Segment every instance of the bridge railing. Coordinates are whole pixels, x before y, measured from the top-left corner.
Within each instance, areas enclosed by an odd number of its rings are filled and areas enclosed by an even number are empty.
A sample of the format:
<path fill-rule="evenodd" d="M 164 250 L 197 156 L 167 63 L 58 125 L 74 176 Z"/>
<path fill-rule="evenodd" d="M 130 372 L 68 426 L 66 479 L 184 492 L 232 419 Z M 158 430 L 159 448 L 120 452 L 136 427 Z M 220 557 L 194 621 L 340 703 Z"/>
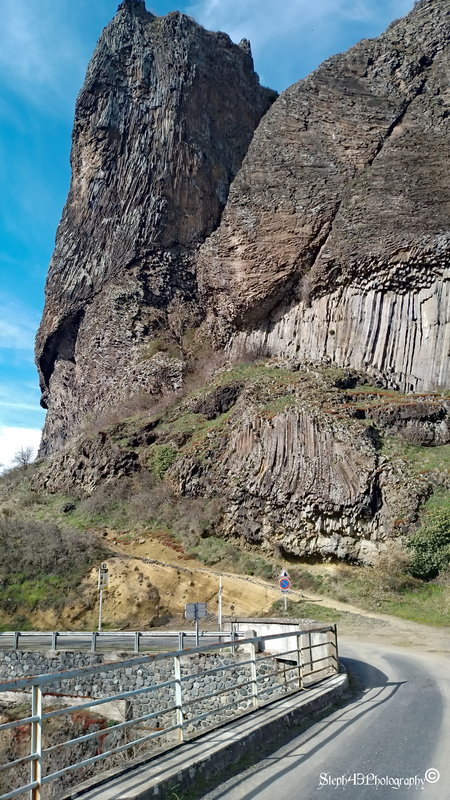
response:
<path fill-rule="evenodd" d="M 339 670 L 336 625 L 306 631 L 295 630 L 262 637 L 245 638 L 232 645 L 222 642 L 173 652 L 155 653 L 119 661 L 0 683 L 0 693 L 20 690 L 31 693 L 31 709 L 27 715 L 0 725 L 0 738 L 13 732 L 23 749 L 6 748 L 7 763 L 0 764 L 0 800 L 8 800 L 28 792 L 32 800 L 54 796 L 95 774 L 101 761 L 105 769 L 120 765 L 123 758 L 151 757 L 156 746 L 173 746 L 278 699 L 304 689 Z M 69 694 L 71 686 L 78 690 L 92 681 L 90 694 L 95 694 L 101 676 L 116 690 L 94 700 L 91 696 L 74 706 L 45 709 L 45 701 L 54 702 L 55 695 Z M 107 704 L 124 702 L 126 707 L 124 721 L 110 726 L 95 712 Z M 285 648 L 277 647 L 277 654 L 267 652 L 276 640 L 284 640 Z M 84 715 L 89 716 L 89 726 L 79 728 Z M 24 753 L 23 748 L 29 741 L 29 751 Z M 267 650 L 259 652 L 260 641 Z"/>

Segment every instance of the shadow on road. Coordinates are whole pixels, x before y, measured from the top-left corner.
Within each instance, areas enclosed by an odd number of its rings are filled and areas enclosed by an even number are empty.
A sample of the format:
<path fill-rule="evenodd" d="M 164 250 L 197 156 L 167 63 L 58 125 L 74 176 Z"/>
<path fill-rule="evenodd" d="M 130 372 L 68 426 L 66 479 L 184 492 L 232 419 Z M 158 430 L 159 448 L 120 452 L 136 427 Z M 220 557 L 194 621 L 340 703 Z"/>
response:
<path fill-rule="evenodd" d="M 334 737 L 341 734 L 377 707 L 389 702 L 406 681 L 391 682 L 385 673 L 365 662 L 349 658 L 341 658 L 340 660 L 351 675 L 354 693 L 351 699 L 337 712 L 315 723 L 310 733 L 299 734 L 292 731 L 293 742 L 283 745 L 283 759 L 292 759 L 287 767 L 276 772 L 278 780 L 297 768 L 328 744 Z M 245 800 L 258 797 L 262 791 L 273 783 L 273 774 L 259 783 L 256 789 L 245 794 Z M 265 763 L 258 766 L 258 773 L 262 777 L 265 770 L 270 769 L 274 763 L 279 762 L 279 756 L 273 757 L 266 752 L 263 758 Z M 241 780 L 234 778 L 233 791 L 248 777 L 244 774 Z M 218 793 L 216 788 L 214 797 L 218 800 L 228 794 L 228 789 Z M 298 735 L 302 735 L 302 754 L 294 755 L 299 746 Z M 280 741 L 271 748 L 272 754 L 280 748 Z M 328 735 L 323 735 L 327 728 L 330 729 Z"/>

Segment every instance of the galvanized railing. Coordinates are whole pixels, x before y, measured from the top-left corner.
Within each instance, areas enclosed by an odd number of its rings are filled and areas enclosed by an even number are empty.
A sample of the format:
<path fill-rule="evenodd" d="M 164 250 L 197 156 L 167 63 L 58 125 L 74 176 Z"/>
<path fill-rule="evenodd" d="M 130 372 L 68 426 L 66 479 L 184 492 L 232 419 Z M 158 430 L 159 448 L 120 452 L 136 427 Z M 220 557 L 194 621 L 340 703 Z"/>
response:
<path fill-rule="evenodd" d="M 84 650 L 94 652 L 98 651 L 113 650 L 140 652 L 144 650 L 157 649 L 161 647 L 177 649 L 196 645 L 196 631 L 94 631 L 90 632 L 30 631 L 9 631 L 0 633 L 0 650 L 41 650 L 45 649 L 58 650 Z M 229 641 L 234 636 L 234 632 L 199 631 L 199 643 L 209 644 Z M 240 635 L 236 634 L 235 639 Z"/>
<path fill-rule="evenodd" d="M 16 776 L 29 763 L 31 771 L 29 781 L 1 794 L 0 800 L 8 800 L 30 791 L 31 800 L 40 800 L 42 791 L 49 784 L 77 770 L 83 770 L 82 779 L 87 777 L 86 770 L 99 762 L 131 751 L 134 758 L 136 750 L 161 737 L 166 744 L 169 733 L 175 735 L 180 743 L 205 731 L 204 722 L 211 716 L 215 717 L 209 728 L 222 724 L 236 714 L 248 713 L 271 701 L 298 691 L 339 670 L 336 625 L 306 631 L 296 630 L 267 636 L 242 639 L 232 648 L 240 651 L 239 660 L 231 655 L 230 643 L 220 643 L 168 653 L 156 653 L 121 661 L 0 683 L 0 692 L 15 690 L 31 690 L 31 715 L 0 725 L 0 735 L 6 731 L 31 726 L 30 753 L 0 766 L 0 778 L 11 769 Z M 115 725 L 112 729 L 116 740 L 106 751 L 77 759 L 71 756 L 67 765 L 44 774 L 44 761 L 72 748 L 78 748 L 105 736 L 105 727 L 43 748 L 43 725 L 54 718 L 89 710 L 107 703 L 147 696 L 167 690 L 170 694 L 169 703 L 156 700 L 163 706 Z M 132 690 L 82 702 L 74 706 L 43 711 L 43 689 L 55 683 L 85 678 L 96 673 L 109 674 L 122 669 L 129 675 L 145 667 L 153 669 L 153 677 L 170 660 L 173 677 L 156 683 L 145 682 Z M 199 661 L 226 649 L 220 664 L 210 669 L 198 671 Z M 273 640 L 285 639 L 286 649 L 278 653 L 259 652 L 259 647 L 269 648 Z M 223 688 L 209 692 L 206 687 L 214 683 L 214 675 L 224 680 Z M 135 739 L 128 741 L 128 731 L 133 726 L 140 728 Z M 201 686 L 203 680 L 203 691 L 200 697 L 192 692 L 192 686 Z M 199 710 L 199 702 L 208 704 L 206 711 Z M 147 728 L 153 720 L 156 724 L 157 730 Z M 163 716 L 168 718 L 163 728 L 160 721 Z M 219 698 L 219 706 L 213 704 L 214 698 Z M 189 669 L 197 663 L 197 672 Z M 228 673 L 228 682 L 223 676 Z"/>

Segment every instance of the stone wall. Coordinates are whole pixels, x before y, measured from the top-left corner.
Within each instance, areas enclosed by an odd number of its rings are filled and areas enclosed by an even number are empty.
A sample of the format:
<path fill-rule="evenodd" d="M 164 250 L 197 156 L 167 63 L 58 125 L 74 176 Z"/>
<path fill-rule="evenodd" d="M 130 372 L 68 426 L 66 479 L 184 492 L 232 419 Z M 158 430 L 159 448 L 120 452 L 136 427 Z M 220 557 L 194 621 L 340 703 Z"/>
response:
<path fill-rule="evenodd" d="M 174 679 L 174 660 L 171 656 L 154 662 L 150 657 L 149 662 L 120 668 L 111 663 L 111 654 L 82 654 L 67 652 L 45 654 L 29 652 L 0 652 L 0 680 L 5 681 L 98 665 L 98 671 L 81 677 L 52 680 L 42 686 L 44 695 L 61 695 L 72 698 L 76 697 L 97 699 L 139 689 L 145 686 L 161 686 L 126 700 L 125 718 L 130 721 L 159 711 L 157 716 L 143 724 L 150 728 L 161 729 L 176 724 L 176 712 L 172 710 L 175 703 L 175 684 L 163 685 Z M 186 734 L 219 725 L 252 705 L 252 687 L 244 685 L 251 677 L 251 664 L 241 665 L 241 661 L 248 661 L 248 654 L 214 653 L 181 656 L 182 693 L 183 703 L 189 703 L 185 709 Z M 284 695 L 296 685 L 287 681 L 297 673 L 295 667 L 286 674 L 282 663 L 269 659 L 257 664 L 258 689 L 262 692 L 263 701 Z M 194 718 L 211 711 L 213 707 L 215 712 L 202 720 L 192 722 Z M 212 699 L 202 699 L 216 692 L 223 693 Z M 201 675 L 205 670 L 217 670 L 211 674 Z M 103 705 L 94 707 L 100 715 Z"/>

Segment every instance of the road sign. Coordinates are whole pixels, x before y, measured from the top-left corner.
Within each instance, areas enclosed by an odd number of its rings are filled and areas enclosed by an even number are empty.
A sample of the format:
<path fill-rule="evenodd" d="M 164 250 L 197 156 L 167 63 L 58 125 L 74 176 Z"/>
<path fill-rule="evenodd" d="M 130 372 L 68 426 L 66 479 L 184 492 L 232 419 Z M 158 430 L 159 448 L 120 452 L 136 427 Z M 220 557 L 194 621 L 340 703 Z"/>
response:
<path fill-rule="evenodd" d="M 98 571 L 98 590 L 103 589 L 108 586 L 109 578 L 109 573 L 106 564 L 102 563 L 102 564 Z"/>
<path fill-rule="evenodd" d="M 195 619 L 196 623 L 196 646 L 199 647 L 199 619 L 207 616 L 207 602 L 199 602 L 197 603 L 185 603 L 185 617 L 188 619 Z"/>
<path fill-rule="evenodd" d="M 288 577 L 281 577 L 279 581 L 279 585 L 282 592 L 286 592 L 289 590 L 290 586 L 290 581 Z"/>
<path fill-rule="evenodd" d="M 185 617 L 188 619 L 196 619 L 203 618 L 207 616 L 207 602 L 200 602 L 198 603 L 189 603 L 185 604 Z"/>
<path fill-rule="evenodd" d="M 284 568 L 283 568 L 280 573 L 279 577 L 280 579 L 285 578 L 289 579 L 290 577 L 286 569 Z"/>
<path fill-rule="evenodd" d="M 106 563 L 102 562 L 100 567 L 98 571 L 98 589 L 100 593 L 99 614 L 99 625 L 98 630 L 101 631 L 102 621 L 102 609 L 103 593 L 103 589 L 108 586 L 108 582 L 109 574 Z"/>

